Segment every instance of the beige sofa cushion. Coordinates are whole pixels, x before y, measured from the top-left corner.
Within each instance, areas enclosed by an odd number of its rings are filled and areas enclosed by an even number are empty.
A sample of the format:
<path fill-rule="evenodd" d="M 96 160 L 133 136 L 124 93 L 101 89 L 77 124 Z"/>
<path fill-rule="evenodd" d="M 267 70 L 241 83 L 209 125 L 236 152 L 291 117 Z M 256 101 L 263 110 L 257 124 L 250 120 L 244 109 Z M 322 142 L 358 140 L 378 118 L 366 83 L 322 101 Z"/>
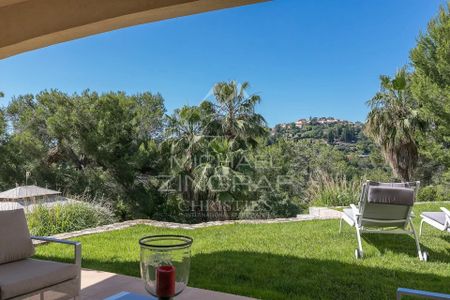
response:
<path fill-rule="evenodd" d="M 17 209 L 19 210 L 0 211 L 0 264 L 7 263 L 31 257 L 34 253 L 34 248 L 31 239 L 23 209 Z"/>
<path fill-rule="evenodd" d="M 26 259 L 5 264 L 0 265 L 0 299 L 7 299 L 37 291 L 50 286 L 75 278 L 78 273 L 78 267 L 73 264 L 60 263 L 56 262 L 31 259 Z"/>

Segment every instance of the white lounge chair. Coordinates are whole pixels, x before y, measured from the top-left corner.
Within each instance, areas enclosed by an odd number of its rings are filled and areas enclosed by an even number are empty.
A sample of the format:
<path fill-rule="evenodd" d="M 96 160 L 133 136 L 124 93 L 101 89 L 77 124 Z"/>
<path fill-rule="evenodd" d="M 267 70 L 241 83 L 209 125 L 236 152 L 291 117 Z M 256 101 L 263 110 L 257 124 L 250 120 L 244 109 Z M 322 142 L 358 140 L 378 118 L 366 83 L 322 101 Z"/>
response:
<path fill-rule="evenodd" d="M 441 212 L 423 212 L 421 215 L 422 218 L 420 226 L 420 230 L 419 235 L 421 235 L 422 231 L 423 223 L 426 223 L 441 231 L 446 231 L 450 232 L 450 212 L 447 208 L 441 207 Z"/>
<path fill-rule="evenodd" d="M 9 300 L 36 299 L 35 295 L 43 299 L 68 299 L 73 298 L 78 299 L 80 291 L 81 265 L 81 243 L 42 237 L 32 237 L 29 232 L 23 209 L 18 210 L 0 211 L 0 300 Z M 74 252 L 75 260 L 73 264 L 41 260 L 31 258 L 34 254 L 34 247 L 32 243 L 32 239 L 65 244 L 74 247 Z"/>
<path fill-rule="evenodd" d="M 419 259 L 426 261 L 428 257 L 427 253 L 421 251 L 418 235 L 416 233 L 412 220 L 412 209 L 420 182 L 398 183 L 383 183 L 368 181 L 363 185 L 358 206 L 352 204 L 350 208 L 344 209 L 340 219 L 340 233 L 342 229 L 342 221 L 344 221 L 356 229 L 358 247 L 355 251 L 355 258 L 363 258 L 363 252 L 361 238 L 362 233 L 408 234 L 413 236 L 415 240 Z"/>

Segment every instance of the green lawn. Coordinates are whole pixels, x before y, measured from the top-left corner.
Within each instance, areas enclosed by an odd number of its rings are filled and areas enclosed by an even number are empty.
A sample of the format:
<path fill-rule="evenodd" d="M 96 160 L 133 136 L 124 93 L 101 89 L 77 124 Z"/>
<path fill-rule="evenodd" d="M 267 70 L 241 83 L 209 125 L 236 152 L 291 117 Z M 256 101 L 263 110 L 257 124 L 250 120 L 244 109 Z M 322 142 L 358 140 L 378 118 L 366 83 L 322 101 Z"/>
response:
<path fill-rule="evenodd" d="M 338 233 L 338 220 L 327 220 L 277 224 L 249 225 L 231 225 L 192 230 L 177 230 L 157 228 L 143 225 L 106 233 L 86 236 L 76 238 L 83 243 L 83 267 L 135 276 L 139 276 L 139 254 L 138 239 L 144 235 L 169 233 L 190 235 L 194 238 L 190 286 L 267 299 L 394 299 L 397 287 L 422 289 L 450 293 L 450 233 L 442 233 L 429 227 L 425 228 L 421 243 L 423 247 L 430 255 L 429 262 L 420 262 L 416 255 L 414 240 L 410 236 L 373 235 L 364 237 L 363 245 L 366 257 L 362 260 L 354 259 L 354 250 L 356 246 L 355 230 L 345 225 L 342 235 Z M 46 245 L 37 247 L 37 256 L 41 258 L 49 258 L 65 260 L 71 256 L 71 250 L 63 246 Z M 417 205 L 415 212 L 418 216 L 422 210 L 438 210 L 440 204 Z M 420 221 L 417 216 L 416 225 Z"/>

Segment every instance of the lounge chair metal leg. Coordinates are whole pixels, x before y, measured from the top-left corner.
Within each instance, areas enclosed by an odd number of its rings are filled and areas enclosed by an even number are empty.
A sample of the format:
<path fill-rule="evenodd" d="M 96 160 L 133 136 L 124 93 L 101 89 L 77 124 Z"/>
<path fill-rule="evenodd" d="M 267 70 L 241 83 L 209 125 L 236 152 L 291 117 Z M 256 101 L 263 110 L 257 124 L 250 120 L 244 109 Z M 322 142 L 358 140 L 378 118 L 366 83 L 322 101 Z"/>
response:
<path fill-rule="evenodd" d="M 363 253 L 361 237 L 360 229 L 357 224 L 355 227 L 356 228 L 356 232 L 358 245 L 358 249 L 356 251 L 356 256 L 357 258 L 361 258 L 363 257 Z"/>
<path fill-rule="evenodd" d="M 339 231 L 340 234 L 342 231 L 342 224 L 343 218 L 341 216 L 340 220 Z"/>
<path fill-rule="evenodd" d="M 359 227 L 356 226 L 356 231 L 358 244 L 358 248 L 361 252 L 363 251 L 362 246 L 361 237 Z"/>
<path fill-rule="evenodd" d="M 422 234 L 422 229 L 424 221 L 424 219 L 422 219 L 420 225 L 419 234 L 420 238 Z"/>
<path fill-rule="evenodd" d="M 420 245 L 419 238 L 416 231 L 415 230 L 412 220 L 409 221 L 411 229 L 413 233 L 416 244 L 418 254 L 419 258 L 421 261 L 426 260 L 426 257 L 425 259 L 421 250 Z"/>

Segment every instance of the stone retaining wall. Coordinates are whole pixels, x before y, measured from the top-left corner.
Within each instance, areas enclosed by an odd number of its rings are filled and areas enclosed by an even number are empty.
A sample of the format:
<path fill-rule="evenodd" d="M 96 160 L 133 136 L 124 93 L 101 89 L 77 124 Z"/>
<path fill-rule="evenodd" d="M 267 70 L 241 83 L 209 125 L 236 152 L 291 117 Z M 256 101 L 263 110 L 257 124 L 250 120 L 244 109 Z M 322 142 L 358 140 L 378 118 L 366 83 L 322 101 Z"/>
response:
<path fill-rule="evenodd" d="M 126 221 L 88 229 L 66 233 L 58 234 L 51 237 L 59 239 L 69 239 L 80 236 L 118 230 L 138 225 L 145 225 L 164 228 L 192 230 L 202 228 L 234 224 L 268 224 L 305 221 L 314 220 L 335 219 L 339 218 L 341 213 L 338 211 L 331 209 L 319 207 L 310 207 L 310 214 L 301 215 L 297 215 L 297 217 L 287 218 L 266 219 L 250 220 L 241 220 L 219 221 L 207 222 L 195 224 L 186 224 L 151 220 L 147 219 L 141 219 Z M 44 242 L 34 241 L 35 244 L 46 243 Z"/>

